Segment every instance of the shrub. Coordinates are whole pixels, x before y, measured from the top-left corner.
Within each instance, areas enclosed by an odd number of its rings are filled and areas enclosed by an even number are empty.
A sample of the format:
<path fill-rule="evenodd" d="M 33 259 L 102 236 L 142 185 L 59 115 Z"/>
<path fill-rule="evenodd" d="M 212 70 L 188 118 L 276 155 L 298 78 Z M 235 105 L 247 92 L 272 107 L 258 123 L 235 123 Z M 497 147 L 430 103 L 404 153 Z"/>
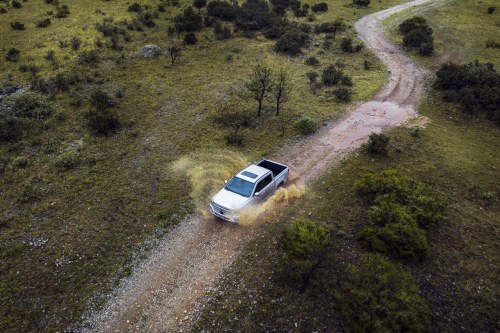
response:
<path fill-rule="evenodd" d="M 352 39 L 350 38 L 342 38 L 341 43 L 340 41 L 340 46 L 342 51 L 348 53 L 353 53 L 354 49 L 352 43 Z"/>
<path fill-rule="evenodd" d="M 244 31 L 256 31 L 268 28 L 272 26 L 275 15 L 271 10 L 267 1 L 265 0 L 246 0 L 240 8 L 238 12 L 238 16 L 235 22 L 236 26 L 240 29 Z"/>
<path fill-rule="evenodd" d="M 56 15 L 54 15 L 58 18 L 65 18 L 70 14 L 70 10 L 68 5 L 58 5 L 56 8 Z"/>
<path fill-rule="evenodd" d="M 91 132 L 96 135 L 108 135 L 116 132 L 120 125 L 119 120 L 118 114 L 115 110 L 108 108 L 104 109 L 92 109 L 87 112 L 85 116 L 86 122 L 87 120 L 87 125 Z"/>
<path fill-rule="evenodd" d="M 140 13 L 137 19 L 141 24 L 147 27 L 151 28 L 156 26 L 156 24 L 154 21 L 154 16 L 150 11 L 146 11 Z"/>
<path fill-rule="evenodd" d="M 309 57 L 305 60 L 305 64 L 308 65 L 313 66 L 317 66 L 321 63 L 319 61 L 316 57 L 312 56 L 313 57 Z"/>
<path fill-rule="evenodd" d="M 372 64 L 367 60 L 364 60 L 363 65 L 364 69 L 366 70 L 370 70 L 372 68 Z"/>
<path fill-rule="evenodd" d="M 337 100 L 344 102 L 347 102 L 351 100 L 352 93 L 351 89 L 350 89 L 346 87 L 342 87 L 335 89 L 332 93 L 336 96 Z"/>
<path fill-rule="evenodd" d="M 31 92 L 24 92 L 8 97 L 5 101 L 11 108 L 11 114 L 16 117 L 22 118 L 26 118 L 38 120 L 43 120 L 47 118 L 51 115 L 53 111 L 53 107 L 51 103 L 45 98 L 37 93 Z"/>
<path fill-rule="evenodd" d="M 18 8 L 22 8 L 22 4 L 19 1 L 13 0 L 11 4 L 13 8 L 20 9 Z"/>
<path fill-rule="evenodd" d="M 376 155 L 386 156 L 388 152 L 388 146 L 390 141 L 389 137 L 382 133 L 378 134 L 377 133 L 373 133 L 369 136 L 369 140 L 367 144 L 367 150 L 369 154 Z"/>
<path fill-rule="evenodd" d="M 307 33 L 305 33 L 296 26 L 290 26 L 285 29 L 283 34 L 277 40 L 275 48 L 277 52 L 287 54 L 293 56 L 297 55 L 301 52 L 302 48 L 307 46 L 309 42 L 309 37 Z"/>
<path fill-rule="evenodd" d="M 370 225 L 365 225 L 362 230 L 361 234 L 361 238 L 368 246 L 372 250 L 388 255 L 392 255 L 401 259 L 417 261 L 421 260 L 427 256 L 429 248 L 426 232 L 418 227 L 415 223 L 409 224 L 391 223 L 381 227 Z"/>
<path fill-rule="evenodd" d="M 81 39 L 79 37 L 74 36 L 71 40 L 71 48 L 75 51 L 76 51 L 80 48 L 81 44 Z"/>
<path fill-rule="evenodd" d="M 76 61 L 80 64 L 95 64 L 99 62 L 99 58 L 98 53 L 96 50 L 87 50 L 89 51 L 84 51 L 80 52 L 76 58 Z"/>
<path fill-rule="evenodd" d="M 199 11 L 207 5 L 207 0 L 193 0 L 193 6 L 197 8 Z"/>
<path fill-rule="evenodd" d="M 196 33 L 190 32 L 185 35 L 184 36 L 184 43 L 187 45 L 194 45 L 196 44 L 198 40 L 195 34 Z"/>
<path fill-rule="evenodd" d="M 142 10 L 142 6 L 136 2 L 133 3 L 133 4 L 129 6 L 127 10 L 130 12 L 141 12 Z"/>
<path fill-rule="evenodd" d="M 6 8 L 4 7 L 0 7 L 0 14 L 4 14 L 8 12 Z"/>
<path fill-rule="evenodd" d="M 54 61 L 56 60 L 55 55 L 55 51 L 53 50 L 48 50 L 45 56 L 43 57 L 47 60 L 50 61 Z"/>
<path fill-rule="evenodd" d="M 400 24 L 398 28 L 400 33 L 404 35 L 405 34 L 409 33 L 411 31 L 416 30 L 423 27 L 427 27 L 427 24 L 426 19 L 420 16 L 415 16 L 413 17 L 408 19 L 404 21 Z"/>
<path fill-rule="evenodd" d="M 37 27 L 43 28 L 46 27 L 50 26 L 51 22 L 50 18 L 47 18 L 42 20 L 37 23 Z"/>
<path fill-rule="evenodd" d="M 341 32 L 346 30 L 347 26 L 342 19 L 338 19 L 332 22 L 325 22 L 321 24 L 315 26 L 314 31 L 316 33 L 332 33 Z"/>
<path fill-rule="evenodd" d="M 231 131 L 230 133 L 225 136 L 226 142 L 229 145 L 239 146 L 243 146 L 244 145 L 244 141 L 245 139 L 243 134 L 238 131 Z"/>
<path fill-rule="evenodd" d="M 368 7 L 370 3 L 370 0 L 353 0 L 353 4 L 357 6 L 364 7 Z"/>
<path fill-rule="evenodd" d="M 26 168 L 28 165 L 28 159 L 24 156 L 17 156 L 13 161 L 14 166 L 18 168 Z"/>
<path fill-rule="evenodd" d="M 217 40 L 221 40 L 228 39 L 232 37 L 232 33 L 230 28 L 222 25 L 220 22 L 216 22 L 214 25 L 214 33 Z"/>
<path fill-rule="evenodd" d="M 328 11 L 328 7 L 327 3 L 323 2 L 322 3 L 314 4 L 312 5 L 311 10 L 316 13 L 320 12 L 324 12 Z"/>
<path fill-rule="evenodd" d="M 20 52 L 19 50 L 15 48 L 11 48 L 7 53 L 6 57 L 4 58 L 8 61 L 12 62 L 16 62 L 19 60 L 20 56 Z"/>
<path fill-rule="evenodd" d="M 203 20 L 201 14 L 195 12 L 192 6 L 190 6 L 185 9 L 183 13 L 178 15 L 174 19 L 174 25 L 176 28 L 177 32 L 189 32 L 198 31 L 203 28 Z"/>
<path fill-rule="evenodd" d="M 21 134 L 24 129 L 25 129 L 26 125 L 24 120 L 20 118 L 12 116 L 4 116 L 0 118 L 0 141 L 13 141 L 17 139 Z"/>
<path fill-rule="evenodd" d="M 344 77 L 344 73 L 341 69 L 337 69 L 334 65 L 330 65 L 322 71 L 322 83 L 326 86 L 332 86 L 337 84 L 341 82 L 341 81 Z"/>
<path fill-rule="evenodd" d="M 434 48 L 434 44 L 432 35 L 433 31 L 427 24 L 426 20 L 422 17 L 416 16 L 402 22 L 399 26 L 399 30 L 403 35 L 403 42 L 405 46 L 407 46 L 418 49 L 418 51 L 421 55 L 428 56 L 432 55 Z"/>
<path fill-rule="evenodd" d="M 407 46 L 417 48 L 421 46 L 423 44 L 433 44 L 432 30 L 431 28 L 423 27 L 410 31 L 403 36 L 403 42 L 405 46 Z"/>
<path fill-rule="evenodd" d="M 419 294 L 417 285 L 412 276 L 402 268 L 379 255 L 369 254 L 362 256 L 358 265 L 348 264 L 345 274 L 335 292 L 338 309 L 344 321 L 353 332 L 427 332 L 429 328 L 429 310 L 425 299 Z"/>
<path fill-rule="evenodd" d="M 462 65 L 458 65 L 451 63 L 443 64 L 436 73 L 437 79 L 435 83 L 435 89 L 441 90 L 445 92 L 445 96 L 448 100 L 459 104 L 464 112 L 474 115 L 485 114 L 487 118 L 495 122 L 500 126 L 500 76 L 491 63 L 481 63 L 477 62 Z"/>
<path fill-rule="evenodd" d="M 321 262 L 328 246 L 330 241 L 330 234 L 325 226 L 308 220 L 298 219 L 287 226 L 280 238 L 281 258 L 280 262 L 282 271 L 286 279 L 299 283 L 301 292 L 305 290 L 312 275 Z"/>
<path fill-rule="evenodd" d="M 238 15 L 238 8 L 228 2 L 221 0 L 216 0 L 208 3 L 207 10 L 207 14 L 208 16 L 216 18 L 227 21 L 232 21 L 236 19 Z"/>
<path fill-rule="evenodd" d="M 71 150 L 67 150 L 58 156 L 55 162 L 55 165 L 58 169 L 63 170 L 69 170 L 73 168 L 77 165 L 78 158 L 78 154 L 75 151 Z"/>
<path fill-rule="evenodd" d="M 18 21 L 14 22 L 11 22 L 10 25 L 12 29 L 17 30 L 25 30 L 25 25 L 22 23 Z"/>
<path fill-rule="evenodd" d="M 316 123 L 308 117 L 307 116 L 303 116 L 294 123 L 294 127 L 300 134 L 305 135 L 309 135 L 315 132 L 317 128 Z"/>
<path fill-rule="evenodd" d="M 497 7 L 491 6 L 489 8 L 488 6 L 487 13 L 489 14 L 493 14 L 496 8 Z"/>

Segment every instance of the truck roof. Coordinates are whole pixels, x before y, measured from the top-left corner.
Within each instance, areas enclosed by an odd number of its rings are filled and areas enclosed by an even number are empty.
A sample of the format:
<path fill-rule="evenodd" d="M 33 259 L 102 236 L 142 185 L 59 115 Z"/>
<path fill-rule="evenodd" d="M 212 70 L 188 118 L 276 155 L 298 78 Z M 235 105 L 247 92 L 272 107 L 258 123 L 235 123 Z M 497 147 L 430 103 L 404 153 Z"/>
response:
<path fill-rule="evenodd" d="M 268 169 L 252 164 L 237 174 L 237 177 L 243 179 L 252 183 L 254 183 L 261 179 L 264 175 L 270 172 Z"/>

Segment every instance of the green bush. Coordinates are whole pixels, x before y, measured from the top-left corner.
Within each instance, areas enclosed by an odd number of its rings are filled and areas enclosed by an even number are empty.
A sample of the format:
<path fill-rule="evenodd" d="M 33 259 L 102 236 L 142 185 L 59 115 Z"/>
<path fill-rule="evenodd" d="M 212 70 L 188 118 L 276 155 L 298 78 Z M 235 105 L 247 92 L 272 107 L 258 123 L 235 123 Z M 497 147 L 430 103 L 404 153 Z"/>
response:
<path fill-rule="evenodd" d="M 77 165 L 78 159 L 78 155 L 75 151 L 71 150 L 67 150 L 58 156 L 55 165 L 58 169 L 63 170 L 68 170 L 73 168 Z"/>
<path fill-rule="evenodd" d="M 28 165 L 28 159 L 24 156 L 17 156 L 13 161 L 14 166 L 18 168 L 26 168 Z"/>
<path fill-rule="evenodd" d="M 418 227 L 416 223 L 405 224 L 395 223 L 390 223 L 382 227 L 371 225 L 365 225 L 361 232 L 361 238 L 368 246 L 372 250 L 388 255 L 403 259 L 416 261 L 421 260 L 427 256 L 429 247 L 426 232 Z"/>
<path fill-rule="evenodd" d="M 20 52 L 19 50 L 15 48 L 11 48 L 7 53 L 6 57 L 4 58 L 8 61 L 12 62 L 16 62 L 19 60 L 20 56 Z"/>
<path fill-rule="evenodd" d="M 312 5 L 311 10 L 316 13 L 323 12 L 327 12 L 328 10 L 328 4 L 324 2 L 316 4 L 314 4 Z"/>
<path fill-rule="evenodd" d="M 322 71 L 322 83 L 326 86 L 332 86 L 337 84 L 341 82 L 345 75 L 341 69 L 337 69 L 334 65 L 330 65 Z"/>
<path fill-rule="evenodd" d="M 309 42 L 309 38 L 308 34 L 303 31 L 297 26 L 289 25 L 284 30 L 282 35 L 277 40 L 275 48 L 277 52 L 282 53 L 293 56 L 300 54 L 303 48 L 307 46 Z"/>
<path fill-rule="evenodd" d="M 231 131 L 230 133 L 225 136 L 226 142 L 228 145 L 239 146 L 243 146 L 245 141 L 244 135 L 241 132 L 237 131 Z"/>
<path fill-rule="evenodd" d="M 50 116 L 53 111 L 53 107 L 51 103 L 45 98 L 37 93 L 31 92 L 26 92 L 18 94 L 6 98 L 5 103 L 11 107 L 11 115 L 17 117 L 21 118 L 25 118 L 37 120 L 43 120 Z"/>
<path fill-rule="evenodd" d="M 309 220 L 298 219 L 292 222 L 284 231 L 280 238 L 281 258 L 280 262 L 282 272 L 285 278 L 298 283 L 302 292 L 306 288 L 311 276 L 322 260 L 325 252 L 330 241 L 330 236 L 329 232 L 325 226 Z"/>
<path fill-rule="evenodd" d="M 309 57 L 305 60 L 305 64 L 311 66 L 319 66 L 320 64 L 319 60 L 316 57 L 312 56 L 310 57 Z"/>
<path fill-rule="evenodd" d="M 315 132 L 317 128 L 316 124 L 313 120 L 306 116 L 302 116 L 301 118 L 297 120 L 294 124 L 294 128 L 298 131 L 303 135 L 309 135 Z"/>
<path fill-rule="evenodd" d="M 37 23 L 37 27 L 44 28 L 50 26 L 51 22 L 50 18 L 47 18 L 42 20 Z"/>
<path fill-rule="evenodd" d="M 367 144 L 367 152 L 373 155 L 377 155 L 386 156 L 388 153 L 388 147 L 390 140 L 390 138 L 386 135 L 382 133 L 378 134 L 377 133 L 373 133 L 369 135 L 369 140 Z"/>
<path fill-rule="evenodd" d="M 422 17 L 416 16 L 403 21 L 399 26 L 399 30 L 403 37 L 403 44 L 409 47 L 416 48 L 421 55 L 428 56 L 432 55 L 434 51 L 434 43 L 432 34 L 433 30 L 428 26 L 426 20 Z"/>
<path fill-rule="evenodd" d="M 361 7 L 368 7 L 370 3 L 370 0 L 353 0 L 353 4 Z"/>
<path fill-rule="evenodd" d="M 347 102 L 351 100 L 352 93 L 351 89 L 350 89 L 346 87 L 340 87 L 336 89 L 331 92 L 335 95 L 335 96 L 337 100 L 343 102 Z"/>
<path fill-rule="evenodd" d="M 198 41 L 198 40 L 194 32 L 188 32 L 188 33 L 184 35 L 184 43 L 187 45 L 195 45 Z"/>
<path fill-rule="evenodd" d="M 345 275 L 341 280 L 337 289 L 334 293 L 337 300 L 337 306 L 344 324 L 353 332 L 409 332 L 416 333 L 429 331 L 429 312 L 428 305 L 424 298 L 419 295 L 417 284 L 409 273 L 381 256 L 373 254 L 363 255 L 358 265 L 348 264 Z"/>
<path fill-rule="evenodd" d="M 17 0 L 13 0 L 11 4 L 13 8 L 20 9 L 18 8 L 22 8 L 22 4 L 18 1 Z"/>
<path fill-rule="evenodd" d="M 58 18 L 66 18 L 70 13 L 69 6 L 67 5 L 58 5 L 56 8 L 56 15 L 54 15 Z"/>
<path fill-rule="evenodd" d="M 14 22 L 11 22 L 10 25 L 12 29 L 17 30 L 25 30 L 25 25 L 22 23 L 18 21 Z"/>

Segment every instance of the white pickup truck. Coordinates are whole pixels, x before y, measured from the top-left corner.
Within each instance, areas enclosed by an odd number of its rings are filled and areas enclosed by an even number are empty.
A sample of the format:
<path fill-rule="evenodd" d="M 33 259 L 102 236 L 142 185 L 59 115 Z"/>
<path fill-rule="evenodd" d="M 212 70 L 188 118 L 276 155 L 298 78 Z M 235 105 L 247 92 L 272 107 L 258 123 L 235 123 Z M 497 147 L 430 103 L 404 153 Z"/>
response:
<path fill-rule="evenodd" d="M 227 181 L 225 187 L 216 194 L 212 199 L 210 205 L 210 211 L 217 217 L 232 222 L 239 222 L 239 211 L 244 208 L 261 202 L 274 193 L 278 187 L 283 186 L 288 179 L 289 169 L 287 166 L 265 159 L 257 164 L 253 164 L 244 169 L 236 174 L 231 180 Z"/>

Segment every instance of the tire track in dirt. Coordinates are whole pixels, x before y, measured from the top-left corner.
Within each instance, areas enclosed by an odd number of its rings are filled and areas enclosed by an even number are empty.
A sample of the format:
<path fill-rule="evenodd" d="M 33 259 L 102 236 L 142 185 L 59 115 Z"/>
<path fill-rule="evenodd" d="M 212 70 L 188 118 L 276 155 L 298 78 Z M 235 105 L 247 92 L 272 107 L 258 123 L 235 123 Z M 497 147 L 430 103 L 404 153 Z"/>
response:
<path fill-rule="evenodd" d="M 92 315 L 85 322 L 81 332 L 169 332 L 189 330 L 197 304 L 227 266 L 231 264 L 238 255 L 239 251 L 257 232 L 257 228 L 245 227 L 219 222 L 196 215 L 186 219 L 171 231 L 141 264 L 128 279 L 124 279 L 120 288 L 114 290 L 109 301 L 101 311 Z M 416 0 L 366 16 L 355 23 L 355 27 L 361 39 L 381 60 L 387 67 L 390 73 L 388 82 L 372 101 L 353 107 L 343 118 L 324 127 L 316 134 L 301 142 L 285 146 L 273 157 L 288 164 L 302 182 L 309 182 L 324 171 L 345 154 L 361 146 L 372 132 L 379 132 L 398 125 L 416 115 L 417 105 L 423 90 L 425 72 L 385 37 L 381 24 L 383 20 L 394 13 L 422 4 L 436 6 L 444 1 Z"/>

